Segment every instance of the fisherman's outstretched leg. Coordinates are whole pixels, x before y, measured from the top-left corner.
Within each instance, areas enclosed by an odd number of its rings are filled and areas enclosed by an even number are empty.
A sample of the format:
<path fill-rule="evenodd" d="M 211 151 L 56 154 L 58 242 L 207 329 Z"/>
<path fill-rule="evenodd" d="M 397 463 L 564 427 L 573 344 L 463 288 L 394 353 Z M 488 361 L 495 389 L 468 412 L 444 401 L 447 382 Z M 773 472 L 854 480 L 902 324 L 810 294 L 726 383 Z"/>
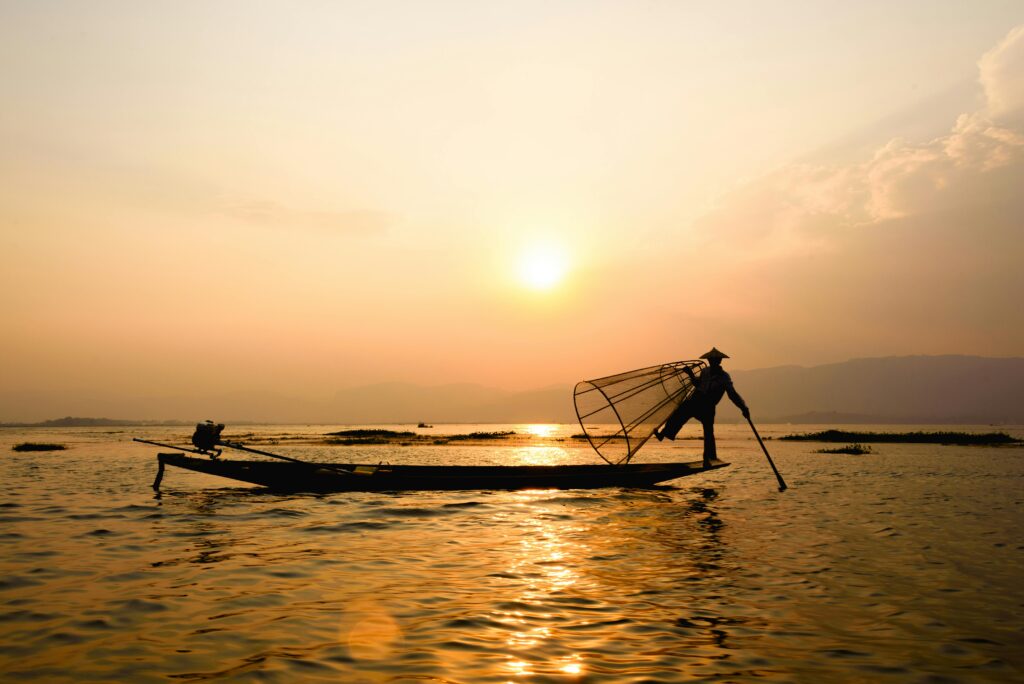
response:
<path fill-rule="evenodd" d="M 705 468 L 710 466 L 711 462 L 717 459 L 716 443 L 714 433 L 714 415 L 701 419 L 703 427 L 704 444 L 703 459 L 703 465 Z"/>
<path fill-rule="evenodd" d="M 668 418 L 660 430 L 655 430 L 654 434 L 659 441 L 666 438 L 674 441 L 678 433 L 689 418 L 693 417 L 691 408 L 684 403 L 679 406 Z"/>

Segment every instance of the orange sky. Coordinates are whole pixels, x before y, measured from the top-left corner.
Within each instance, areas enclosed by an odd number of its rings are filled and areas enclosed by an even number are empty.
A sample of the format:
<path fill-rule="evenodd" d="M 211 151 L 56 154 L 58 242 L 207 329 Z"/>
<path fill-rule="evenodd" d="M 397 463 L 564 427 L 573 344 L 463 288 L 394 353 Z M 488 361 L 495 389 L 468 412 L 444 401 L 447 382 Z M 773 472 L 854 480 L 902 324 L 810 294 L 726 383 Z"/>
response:
<path fill-rule="evenodd" d="M 0 145 L 0 302 L 6 323 L 0 341 L 0 420 L 17 418 L 18 395 L 31 392 L 59 397 L 260 390 L 312 397 L 375 381 L 471 382 L 515 389 L 542 387 L 724 348 L 739 368 L 915 353 L 1024 354 L 1022 247 L 1024 165 L 1024 14 L 1018 2 L 746 3 L 715 7 L 686 3 L 553 2 L 194 3 L 162 7 L 129 2 L 3 4 L 0 8 Z"/>

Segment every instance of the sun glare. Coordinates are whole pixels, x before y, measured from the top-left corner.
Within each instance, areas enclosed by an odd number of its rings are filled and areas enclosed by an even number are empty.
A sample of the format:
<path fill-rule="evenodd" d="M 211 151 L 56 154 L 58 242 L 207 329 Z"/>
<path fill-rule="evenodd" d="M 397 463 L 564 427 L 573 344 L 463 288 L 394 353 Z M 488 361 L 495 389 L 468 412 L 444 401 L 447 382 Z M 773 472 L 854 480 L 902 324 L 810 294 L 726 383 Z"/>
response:
<path fill-rule="evenodd" d="M 540 291 L 548 290 L 559 284 L 564 278 L 568 268 L 566 255 L 563 251 L 550 244 L 537 244 L 524 249 L 520 256 L 518 266 L 518 274 L 522 283 L 532 289 Z"/>

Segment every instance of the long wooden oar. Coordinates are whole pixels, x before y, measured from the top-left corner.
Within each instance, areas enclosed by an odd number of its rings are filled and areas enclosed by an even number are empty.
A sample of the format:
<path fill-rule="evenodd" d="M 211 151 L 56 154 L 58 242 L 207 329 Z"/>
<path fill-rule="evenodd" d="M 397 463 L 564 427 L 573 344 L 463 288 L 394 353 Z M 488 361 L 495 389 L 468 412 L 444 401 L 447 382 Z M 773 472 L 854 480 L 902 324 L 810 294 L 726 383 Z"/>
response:
<path fill-rule="evenodd" d="M 779 483 L 779 491 L 785 491 L 787 486 L 780 473 L 776 467 L 757 430 L 749 416 L 746 417 L 746 418 L 771 467 Z"/>
<path fill-rule="evenodd" d="M 340 473 L 350 475 L 354 474 L 352 471 L 333 464 L 314 463 L 294 458 L 252 448 L 236 443 L 224 441 L 219 441 L 218 445 L 238 450 L 266 456 L 282 460 L 303 464 L 334 471 Z"/>
<path fill-rule="evenodd" d="M 208 456 L 215 458 L 221 452 L 218 450 L 214 453 L 185 446 L 175 445 L 138 438 L 133 438 L 133 441 L 173 449 L 180 451 L 186 451 L 192 453 Z"/>
<path fill-rule="evenodd" d="M 250 448 L 240 444 L 222 441 L 218 441 L 216 446 L 221 446 L 266 456 L 286 461 L 302 464 L 333 471 L 340 474 L 351 475 L 355 473 L 351 470 L 332 464 L 315 463 L 273 453 Z M 133 441 L 185 451 L 215 457 L 216 455 L 209 452 L 182 446 L 177 446 L 133 437 Z"/>

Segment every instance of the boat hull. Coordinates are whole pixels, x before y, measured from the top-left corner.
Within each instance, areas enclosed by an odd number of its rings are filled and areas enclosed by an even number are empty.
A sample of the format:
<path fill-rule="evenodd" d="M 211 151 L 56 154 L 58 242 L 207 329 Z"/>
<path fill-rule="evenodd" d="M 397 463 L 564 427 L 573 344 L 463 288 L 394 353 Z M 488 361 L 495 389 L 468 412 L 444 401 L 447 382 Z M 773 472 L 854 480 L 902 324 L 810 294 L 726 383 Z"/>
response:
<path fill-rule="evenodd" d="M 653 463 L 617 465 L 499 466 L 430 466 L 408 465 L 378 466 L 359 464 L 314 464 L 266 461 L 199 458 L 179 453 L 159 453 L 160 473 L 154 486 L 159 486 L 164 467 L 168 465 L 257 485 L 280 491 L 334 492 L 349 491 L 398 491 L 417 490 L 440 491 L 465 490 L 574 489 L 616 487 L 648 487 L 662 482 L 728 466 L 725 462 L 715 461 L 706 469 L 701 462 L 681 463 Z"/>

